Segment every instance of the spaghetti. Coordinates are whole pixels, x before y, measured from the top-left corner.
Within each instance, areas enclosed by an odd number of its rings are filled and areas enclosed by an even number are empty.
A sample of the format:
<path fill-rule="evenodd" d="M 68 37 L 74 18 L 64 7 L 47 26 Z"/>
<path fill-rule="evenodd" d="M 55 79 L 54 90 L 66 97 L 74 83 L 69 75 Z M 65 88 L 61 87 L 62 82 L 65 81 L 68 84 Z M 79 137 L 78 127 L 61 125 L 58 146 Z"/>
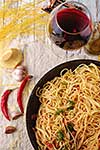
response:
<path fill-rule="evenodd" d="M 56 77 L 52 80 L 47 82 L 44 86 L 40 91 L 39 98 L 40 102 L 42 103 L 39 110 L 37 119 L 36 124 L 36 132 L 35 132 L 38 145 L 40 150 L 100 150 L 100 69 L 95 64 L 91 63 L 90 65 L 82 64 L 77 67 L 74 71 L 66 69 L 62 70 L 60 76 L 61 77 Z"/>

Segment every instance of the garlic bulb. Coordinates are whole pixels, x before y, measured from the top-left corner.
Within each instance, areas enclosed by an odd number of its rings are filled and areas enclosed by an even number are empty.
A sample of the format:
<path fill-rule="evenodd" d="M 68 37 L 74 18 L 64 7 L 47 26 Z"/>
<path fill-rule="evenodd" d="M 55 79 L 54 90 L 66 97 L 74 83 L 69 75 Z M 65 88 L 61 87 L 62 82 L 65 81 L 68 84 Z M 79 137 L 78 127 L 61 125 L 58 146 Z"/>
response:
<path fill-rule="evenodd" d="M 17 81 L 22 81 L 26 75 L 27 73 L 25 66 L 24 66 L 20 65 L 22 66 L 17 66 L 12 73 L 12 77 Z"/>

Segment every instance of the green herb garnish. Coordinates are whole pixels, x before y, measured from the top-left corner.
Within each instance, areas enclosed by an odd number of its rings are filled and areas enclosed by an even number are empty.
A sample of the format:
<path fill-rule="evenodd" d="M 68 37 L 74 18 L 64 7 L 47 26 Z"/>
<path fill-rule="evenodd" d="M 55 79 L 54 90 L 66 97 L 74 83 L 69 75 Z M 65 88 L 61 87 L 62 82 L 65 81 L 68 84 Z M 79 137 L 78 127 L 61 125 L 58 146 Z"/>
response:
<path fill-rule="evenodd" d="M 62 130 L 59 130 L 57 133 L 57 138 L 60 142 L 61 141 L 64 139 L 64 134 Z"/>
<path fill-rule="evenodd" d="M 71 106 L 67 107 L 68 112 L 69 110 L 73 110 L 74 108 L 74 106 Z"/>
<path fill-rule="evenodd" d="M 68 110 L 73 110 L 75 106 L 75 102 L 71 100 L 70 101 L 69 99 L 68 104 L 67 110 L 70 111 Z"/>
<path fill-rule="evenodd" d="M 68 103 L 71 105 L 75 105 L 75 102 L 72 100 L 68 100 Z"/>
<path fill-rule="evenodd" d="M 67 123 L 66 129 L 68 129 L 66 130 L 71 132 L 74 131 L 74 124 L 72 122 L 68 122 L 70 123 Z"/>
<path fill-rule="evenodd" d="M 54 114 L 59 115 L 65 111 L 62 109 L 57 109 L 56 113 Z"/>

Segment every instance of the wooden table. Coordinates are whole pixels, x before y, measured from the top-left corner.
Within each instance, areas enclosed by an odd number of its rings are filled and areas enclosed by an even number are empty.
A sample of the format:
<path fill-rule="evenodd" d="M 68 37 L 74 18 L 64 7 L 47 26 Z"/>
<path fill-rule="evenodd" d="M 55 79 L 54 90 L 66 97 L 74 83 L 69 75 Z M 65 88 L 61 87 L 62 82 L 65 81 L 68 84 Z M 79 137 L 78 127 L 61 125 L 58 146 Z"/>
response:
<path fill-rule="evenodd" d="M 91 59 L 98 60 L 98 56 L 96 56 L 89 54 L 82 47 L 80 50 L 70 51 L 66 51 L 62 50 L 53 44 L 52 43 L 48 38 L 46 32 L 46 25 L 42 25 L 41 29 L 43 32 L 42 36 L 36 36 L 36 34 L 24 36 L 21 35 L 17 37 L 10 43 L 10 47 L 17 47 L 22 50 L 22 51 L 24 55 L 24 65 L 26 65 L 28 70 L 29 74 L 32 74 L 34 76 L 34 80 L 29 84 L 30 90 L 26 90 L 24 93 L 25 96 L 23 101 L 25 106 L 26 107 L 29 95 L 30 94 L 32 89 L 39 79 L 49 70 L 57 65 L 67 61 L 78 59 Z M 29 150 L 33 149 L 28 138 L 25 125 L 25 115 L 17 120 L 16 121 L 12 121 L 10 122 L 6 120 L 0 110 L 0 150 Z M 75 0 L 81 2 L 86 5 L 89 9 L 92 15 L 93 19 L 94 22 L 100 20 L 100 0 Z M 16 86 L 20 85 L 7 73 L 5 69 L 0 69 L 1 73 L 0 74 L 0 95 L 2 95 L 3 91 L 8 88 L 10 88 L 13 83 Z M 13 134 L 9 135 L 4 134 L 4 127 L 8 125 L 13 125 L 17 127 L 17 131 Z M 16 91 L 10 96 L 9 100 L 9 109 L 16 106 L 17 108 L 17 103 L 15 98 L 16 92 Z M 22 2 L 32 2 L 32 0 L 22 0 Z M 37 28 L 34 24 L 34 32 Z M 10 105 L 11 104 L 10 102 L 13 101 L 12 105 Z M 40 3 L 39 6 L 41 6 Z"/>

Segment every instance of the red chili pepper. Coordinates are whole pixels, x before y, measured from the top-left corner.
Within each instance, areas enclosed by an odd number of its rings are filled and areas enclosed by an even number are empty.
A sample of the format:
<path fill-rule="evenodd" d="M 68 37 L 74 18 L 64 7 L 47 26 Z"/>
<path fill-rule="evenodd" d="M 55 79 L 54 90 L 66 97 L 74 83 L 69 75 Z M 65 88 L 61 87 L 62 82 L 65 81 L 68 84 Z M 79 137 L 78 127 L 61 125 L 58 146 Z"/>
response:
<path fill-rule="evenodd" d="M 3 94 L 1 98 L 1 108 L 2 112 L 6 118 L 6 119 L 10 121 L 10 117 L 9 117 L 7 103 L 9 95 L 12 91 L 13 90 L 8 89 L 10 90 L 6 90 Z"/>
<path fill-rule="evenodd" d="M 22 94 L 25 86 L 27 82 L 28 81 L 34 76 L 31 75 L 27 75 L 22 82 L 17 93 L 17 101 L 20 109 L 23 114 L 24 112 L 24 110 L 22 102 Z"/>

